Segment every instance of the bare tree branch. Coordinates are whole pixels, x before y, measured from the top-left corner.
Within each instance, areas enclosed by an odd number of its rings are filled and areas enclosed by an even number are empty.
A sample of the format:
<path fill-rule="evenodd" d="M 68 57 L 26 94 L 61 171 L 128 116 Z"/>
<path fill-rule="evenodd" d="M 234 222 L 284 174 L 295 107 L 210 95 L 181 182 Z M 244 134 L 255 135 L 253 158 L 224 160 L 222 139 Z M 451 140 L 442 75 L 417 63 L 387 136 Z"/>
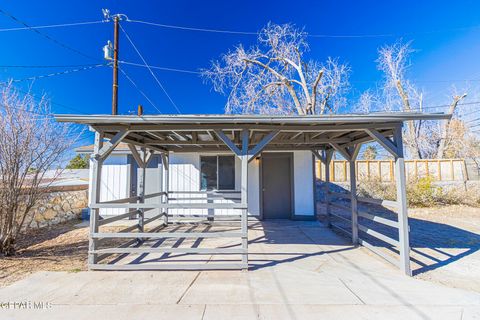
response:
<path fill-rule="evenodd" d="M 30 93 L 22 97 L 10 86 L 6 86 L 0 94 L 0 224 L 0 253 L 9 255 L 15 253 L 15 240 L 20 231 L 26 227 L 25 223 L 33 218 L 28 212 L 42 199 L 45 191 L 60 173 L 59 166 L 66 151 L 75 140 L 76 136 L 69 125 L 55 123 L 50 115 L 48 101 L 44 98 L 37 102 Z M 55 169 L 53 178 L 45 179 L 45 173 L 51 169 Z"/>
<path fill-rule="evenodd" d="M 258 45 L 246 50 L 240 45 L 222 56 L 221 62 L 215 61 L 210 69 L 202 70 L 202 75 L 205 81 L 212 83 L 214 90 L 228 96 L 225 108 L 226 112 L 278 114 L 294 114 L 323 113 L 327 112 L 325 99 L 329 100 L 330 109 L 334 112 L 345 106 L 345 94 L 348 89 L 348 77 L 350 70 L 346 65 L 339 63 L 337 59 L 329 59 L 324 63 L 304 60 L 304 55 L 308 48 L 306 33 L 289 24 L 281 25 L 269 24 L 259 32 Z M 272 87 L 268 84 L 276 82 L 281 84 Z"/>

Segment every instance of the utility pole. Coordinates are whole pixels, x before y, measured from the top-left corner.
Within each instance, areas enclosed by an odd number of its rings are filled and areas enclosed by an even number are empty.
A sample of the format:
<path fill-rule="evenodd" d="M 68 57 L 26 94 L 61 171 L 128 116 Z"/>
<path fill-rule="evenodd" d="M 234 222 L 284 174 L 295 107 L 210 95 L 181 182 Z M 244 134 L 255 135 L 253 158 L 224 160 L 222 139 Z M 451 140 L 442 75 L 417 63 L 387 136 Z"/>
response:
<path fill-rule="evenodd" d="M 114 21 L 114 39 L 113 62 L 113 77 L 112 98 L 112 115 L 118 115 L 118 61 L 119 39 L 119 16 L 115 15 L 113 19 Z"/>

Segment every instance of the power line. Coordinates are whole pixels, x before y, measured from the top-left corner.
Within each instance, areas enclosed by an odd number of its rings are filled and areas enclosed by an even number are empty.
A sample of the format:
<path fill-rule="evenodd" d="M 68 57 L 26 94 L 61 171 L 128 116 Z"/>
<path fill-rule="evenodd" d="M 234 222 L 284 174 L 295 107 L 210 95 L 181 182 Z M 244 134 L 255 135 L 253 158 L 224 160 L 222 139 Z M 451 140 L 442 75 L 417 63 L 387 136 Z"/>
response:
<path fill-rule="evenodd" d="M 322 34 L 306 34 L 310 37 L 315 38 L 346 38 L 344 39 L 353 38 L 374 38 L 397 37 L 419 35 L 426 35 L 430 34 L 447 32 L 465 30 L 477 28 L 480 28 L 480 26 L 472 26 L 470 27 L 465 27 L 455 28 L 440 30 L 435 30 L 423 32 L 408 33 L 402 34 L 387 33 L 379 34 L 346 34 L 342 35 Z M 159 27 L 163 28 L 181 30 L 188 31 L 203 32 L 224 34 L 245 35 L 258 35 L 260 32 L 242 31 L 238 30 L 216 29 L 182 26 L 178 25 L 164 24 L 158 23 L 139 20 L 132 20 L 127 18 L 126 21 L 141 24 Z"/>
<path fill-rule="evenodd" d="M 416 32 L 400 34 L 390 33 L 366 34 L 343 34 L 338 35 L 330 34 L 308 34 L 309 37 L 320 38 L 374 38 L 397 37 L 419 35 L 424 35 L 448 32 L 475 29 L 480 27 L 478 26 L 469 26 L 467 27 L 462 27 L 439 30 L 435 30 L 420 32 Z M 141 24 L 164 28 L 181 30 L 224 34 L 245 35 L 258 35 L 259 32 L 236 30 L 193 27 L 158 23 L 139 20 L 132 20 L 127 18 L 126 21 Z M 68 27 L 98 24 L 106 23 L 106 20 L 99 20 L 95 21 L 90 21 L 69 23 L 53 24 L 49 25 L 29 26 L 25 25 L 24 27 L 8 28 L 4 28 L 0 29 L 0 32 L 45 29 L 50 28 Z M 2 12 L 13 19 L 14 17 L 2 10 Z M 20 20 L 16 19 L 14 20 L 18 21 Z"/>
<path fill-rule="evenodd" d="M 121 61 L 120 59 L 119 63 L 127 65 L 142 67 L 148 68 L 161 70 L 166 71 L 178 72 L 182 73 L 195 74 L 201 74 L 201 72 L 197 71 L 188 70 L 182 69 L 172 68 L 156 66 L 142 64 L 124 61 Z"/>
<path fill-rule="evenodd" d="M 135 50 L 145 65 L 148 69 L 152 76 L 165 94 L 173 106 L 174 106 L 178 113 L 181 113 L 180 110 L 175 103 L 166 90 L 162 84 L 156 76 L 140 52 L 131 39 L 128 34 L 122 26 L 120 23 L 119 25 L 122 31 L 125 35 L 127 39 Z"/>
<path fill-rule="evenodd" d="M 0 65 L 0 68 L 23 68 L 27 69 L 34 68 L 71 68 L 84 67 L 95 66 L 99 64 L 73 64 L 71 65 Z"/>
<path fill-rule="evenodd" d="M 129 80 L 132 84 L 145 98 L 159 113 L 163 113 L 160 110 L 152 101 L 138 86 L 132 78 L 128 76 L 128 74 L 121 68 L 119 68 L 119 69 L 124 76 L 125 76 L 127 80 Z"/>
<path fill-rule="evenodd" d="M 26 29 L 30 30 L 38 34 L 52 42 L 66 49 L 76 53 L 89 59 L 98 61 L 99 60 L 95 58 L 84 53 L 65 44 L 40 31 L 24 22 L 20 20 L 11 14 L 1 9 L 0 8 L 0 13 L 1 13 L 15 21 L 25 26 L 25 30 Z"/>
<path fill-rule="evenodd" d="M 93 21 L 81 22 L 71 23 L 55 24 L 51 25 L 31 26 L 26 27 L 6 28 L 0 29 L 0 32 L 17 31 L 33 29 L 44 29 L 48 28 L 67 27 L 84 25 L 88 25 L 105 23 L 106 21 L 101 20 L 99 21 Z"/>
<path fill-rule="evenodd" d="M 59 103 L 52 101 L 49 98 L 49 102 L 50 104 L 59 106 L 69 110 L 81 113 L 85 113 L 85 112 L 73 107 L 69 106 Z M 33 94 L 31 92 L 22 90 L 15 87 L 15 90 L 24 94 L 28 94 L 29 95 L 35 100 L 39 101 L 42 99 L 40 99 Z M 0 83 L 0 85 L 5 87 L 9 85 L 8 84 Z M 48 115 L 46 114 L 41 114 L 44 115 Z M 52 114 L 47 114 L 50 115 L 54 115 Z"/>
<path fill-rule="evenodd" d="M 199 28 L 189 27 L 174 25 L 163 24 L 157 23 L 138 20 L 132 20 L 128 19 L 125 21 L 136 23 L 154 26 L 165 28 L 182 30 L 191 31 L 207 32 L 214 33 L 235 34 L 248 35 L 258 35 L 258 32 L 237 31 L 227 30 L 211 29 Z"/>
<path fill-rule="evenodd" d="M 29 77 L 20 79 L 16 79 L 10 80 L 13 82 L 20 82 L 29 80 L 33 80 L 45 78 L 62 75 L 73 73 L 81 71 L 89 70 L 103 66 L 108 66 L 105 64 L 96 64 L 98 65 L 94 65 L 86 67 L 74 69 L 65 70 L 61 72 L 58 72 L 47 74 L 36 76 Z M 9 81 L 7 81 L 3 83 L 8 83 Z"/>

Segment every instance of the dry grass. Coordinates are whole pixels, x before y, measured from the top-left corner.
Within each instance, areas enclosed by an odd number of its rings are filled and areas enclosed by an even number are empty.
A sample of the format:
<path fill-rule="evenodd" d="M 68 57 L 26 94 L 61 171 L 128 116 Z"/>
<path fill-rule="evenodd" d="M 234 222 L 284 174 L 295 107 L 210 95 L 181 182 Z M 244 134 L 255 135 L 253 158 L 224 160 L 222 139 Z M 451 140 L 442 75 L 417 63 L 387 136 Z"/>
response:
<path fill-rule="evenodd" d="M 466 190 L 458 187 L 452 188 L 437 186 L 431 177 L 425 177 L 415 180 L 408 181 L 406 190 L 407 196 L 408 206 L 414 208 L 429 208 L 437 206 L 452 205 L 462 205 L 474 207 L 480 207 L 480 195 L 476 189 Z M 396 188 L 395 184 L 388 182 L 383 182 L 375 178 L 361 181 L 358 187 L 358 192 L 360 196 L 381 199 L 392 200 L 396 200 Z"/>

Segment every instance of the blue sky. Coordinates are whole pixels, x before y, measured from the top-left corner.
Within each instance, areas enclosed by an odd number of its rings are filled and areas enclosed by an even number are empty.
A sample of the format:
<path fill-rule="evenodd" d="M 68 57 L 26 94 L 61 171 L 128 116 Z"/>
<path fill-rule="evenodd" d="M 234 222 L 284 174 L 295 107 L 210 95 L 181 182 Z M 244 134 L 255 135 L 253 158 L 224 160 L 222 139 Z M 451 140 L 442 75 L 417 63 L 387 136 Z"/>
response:
<path fill-rule="evenodd" d="M 32 26 L 102 20 L 101 8 L 108 8 L 114 13 L 125 13 L 130 19 L 182 26 L 256 32 L 270 21 L 276 23 L 293 23 L 312 34 L 349 35 L 392 34 L 384 37 L 332 38 L 311 38 L 309 58 L 323 60 L 330 55 L 350 64 L 352 89 L 350 95 L 352 103 L 359 93 L 381 81 L 381 74 L 377 71 L 375 61 L 378 47 L 394 42 L 399 38 L 413 41 L 413 47 L 418 50 L 413 56 L 409 76 L 427 91 L 426 105 L 448 104 L 448 88 L 452 83 L 462 88 L 468 79 L 471 87 L 479 83 L 480 75 L 480 3 L 475 1 L 340 1 L 172 1 L 10 1 L 1 3 L 0 8 Z M 68 68 L 11 68 L 2 66 L 21 65 L 80 65 L 104 62 L 101 47 L 113 36 L 111 22 L 91 25 L 45 29 L 39 31 L 95 59 L 90 59 L 62 47 L 29 30 L 0 32 L 2 47 L 0 53 L 0 82 L 63 71 Z M 240 43 L 247 46 L 256 42 L 256 36 L 209 33 L 167 29 L 123 21 L 123 26 L 150 65 L 196 71 L 209 66 L 210 61 Z M 55 113 L 109 113 L 111 109 L 111 69 L 102 67 L 73 73 L 18 83 L 20 90 L 27 90 L 30 85 L 35 94 L 47 94 L 53 103 L 52 108 Z M 198 75 L 165 71 L 155 72 L 182 113 L 222 113 L 226 98 L 212 91 L 209 85 L 204 84 Z M 125 66 L 125 71 L 151 99 L 163 114 L 177 112 L 145 68 Z M 143 104 L 146 114 L 158 112 L 120 73 L 119 114 L 136 110 L 136 105 Z M 120 37 L 120 60 L 142 63 L 123 35 Z M 23 26 L 0 13 L 0 29 Z"/>

